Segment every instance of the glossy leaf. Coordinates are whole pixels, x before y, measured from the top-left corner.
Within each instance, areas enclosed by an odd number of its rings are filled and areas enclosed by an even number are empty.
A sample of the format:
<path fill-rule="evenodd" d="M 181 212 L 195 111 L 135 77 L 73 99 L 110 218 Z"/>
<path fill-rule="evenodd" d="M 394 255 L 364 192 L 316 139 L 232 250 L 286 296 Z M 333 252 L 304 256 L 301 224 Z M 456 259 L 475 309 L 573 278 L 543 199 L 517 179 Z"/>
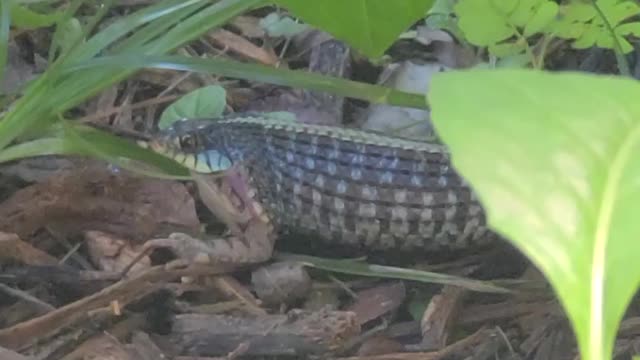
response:
<path fill-rule="evenodd" d="M 630 79 L 583 75 L 570 73 L 556 74 L 519 70 L 438 73 L 433 79 L 430 96 L 435 126 L 443 141 L 450 146 L 454 165 L 472 184 L 486 208 L 490 225 L 517 245 L 545 274 L 555 289 L 576 331 L 583 359 L 600 360 L 611 358 L 614 337 L 623 313 L 640 282 L 640 267 L 634 266 L 640 253 L 640 222 L 636 221 L 640 202 L 640 162 L 636 156 L 640 151 L 640 84 Z M 472 96 L 459 96 L 462 88 Z"/>
<path fill-rule="evenodd" d="M 395 2 L 387 0 L 334 0 L 312 1 L 288 0 L 275 0 L 274 2 L 286 8 L 305 22 L 317 27 L 348 43 L 366 55 L 373 58 L 379 57 L 393 42 L 417 20 L 424 17 L 435 0 L 404 0 Z"/>

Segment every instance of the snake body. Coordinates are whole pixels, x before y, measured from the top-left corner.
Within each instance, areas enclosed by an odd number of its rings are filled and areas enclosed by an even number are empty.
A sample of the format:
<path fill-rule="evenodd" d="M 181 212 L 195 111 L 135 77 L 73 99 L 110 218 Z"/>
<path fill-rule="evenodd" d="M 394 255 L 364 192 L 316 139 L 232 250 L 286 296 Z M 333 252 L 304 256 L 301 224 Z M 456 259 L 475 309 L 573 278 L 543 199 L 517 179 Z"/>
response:
<path fill-rule="evenodd" d="M 184 164 L 195 171 L 206 173 L 225 171 L 235 165 L 243 167 L 249 175 L 250 186 L 257 191 L 256 198 L 276 225 L 297 232 L 314 234 L 327 241 L 376 249 L 423 249 L 428 250 L 459 249 L 491 240 L 494 236 L 487 229 L 483 210 L 472 189 L 453 168 L 446 148 L 439 144 L 416 141 L 365 131 L 327 126 L 304 124 L 258 114 L 235 114 L 220 119 L 179 121 L 153 139 L 150 147 Z"/>

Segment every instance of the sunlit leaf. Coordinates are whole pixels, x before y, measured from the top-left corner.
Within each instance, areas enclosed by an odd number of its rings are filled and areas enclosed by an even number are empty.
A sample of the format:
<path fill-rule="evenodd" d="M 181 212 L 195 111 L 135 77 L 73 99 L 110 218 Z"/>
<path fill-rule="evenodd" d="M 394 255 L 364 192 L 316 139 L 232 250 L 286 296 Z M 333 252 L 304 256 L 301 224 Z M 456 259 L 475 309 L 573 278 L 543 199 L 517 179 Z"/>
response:
<path fill-rule="evenodd" d="M 487 211 L 490 225 L 513 242 L 544 272 L 556 291 L 576 331 L 583 360 L 609 359 L 612 353 L 613 341 L 621 318 L 640 282 L 640 267 L 632 266 L 640 255 L 640 222 L 636 220 L 640 201 L 640 163 L 636 156 L 640 151 L 640 83 L 624 78 L 602 77 L 569 73 L 557 74 L 519 70 L 497 70 L 493 71 L 453 72 L 439 74 L 434 77 L 429 98 L 433 109 L 433 121 L 444 142 L 450 146 L 454 165 L 476 190 Z M 460 97 L 460 89 L 475 95 Z"/>
<path fill-rule="evenodd" d="M 405 0 L 393 2 L 388 0 L 334 0 L 312 1 L 288 0 L 275 0 L 274 2 L 288 9 L 295 15 L 311 25 L 318 27 L 353 46 L 366 55 L 375 58 L 381 56 L 383 53 L 402 32 L 407 30 L 414 22 L 426 15 L 435 0 Z"/>

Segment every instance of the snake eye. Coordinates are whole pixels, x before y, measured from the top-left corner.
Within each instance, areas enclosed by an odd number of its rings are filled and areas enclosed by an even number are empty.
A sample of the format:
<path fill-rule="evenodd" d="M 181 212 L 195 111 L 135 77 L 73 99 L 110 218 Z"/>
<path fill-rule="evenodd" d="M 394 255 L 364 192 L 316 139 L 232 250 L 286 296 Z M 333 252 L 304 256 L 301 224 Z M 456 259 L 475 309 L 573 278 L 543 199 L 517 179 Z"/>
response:
<path fill-rule="evenodd" d="M 179 142 L 181 150 L 182 149 L 191 149 L 195 147 L 196 147 L 196 140 L 194 136 L 190 135 L 184 135 L 179 138 Z"/>

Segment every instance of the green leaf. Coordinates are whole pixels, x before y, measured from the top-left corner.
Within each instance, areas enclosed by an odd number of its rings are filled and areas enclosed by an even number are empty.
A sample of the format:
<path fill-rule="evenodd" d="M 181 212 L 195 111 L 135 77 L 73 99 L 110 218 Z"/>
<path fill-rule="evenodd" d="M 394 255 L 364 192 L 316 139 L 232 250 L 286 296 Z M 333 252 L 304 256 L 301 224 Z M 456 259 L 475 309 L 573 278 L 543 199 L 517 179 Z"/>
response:
<path fill-rule="evenodd" d="M 572 43 L 572 46 L 577 49 L 586 49 L 590 47 L 594 46 L 601 31 L 600 28 L 597 28 L 593 25 L 589 25 L 588 24 L 583 34 Z"/>
<path fill-rule="evenodd" d="M 527 37 L 543 31 L 555 18 L 558 12 L 559 8 L 558 4 L 550 1 L 546 1 L 541 4 L 537 9 L 533 17 L 529 20 L 525 26 L 523 35 Z"/>
<path fill-rule="evenodd" d="M 608 21 L 614 26 L 624 20 L 640 13 L 640 6 L 630 1 L 626 1 L 619 3 L 601 7 L 602 12 L 606 15 Z M 601 17 L 596 17 L 594 22 L 602 25 L 603 21 Z"/>
<path fill-rule="evenodd" d="M 496 11 L 492 4 L 492 0 L 461 0 L 455 7 L 456 14 L 459 16 L 459 25 L 467 40 L 473 44 L 479 46 L 488 46 L 504 40 L 515 35 L 514 29 L 508 22 L 505 14 Z"/>
<path fill-rule="evenodd" d="M 213 85 L 197 89 L 183 96 L 164 110 L 158 125 L 160 129 L 164 129 L 168 127 L 175 121 L 186 118 L 209 118 L 221 116 L 226 106 L 226 93 L 225 89 L 217 85 Z"/>
<path fill-rule="evenodd" d="M 486 209 L 490 226 L 509 239 L 541 269 L 552 284 L 574 327 L 583 359 L 599 360 L 611 358 L 614 337 L 623 314 L 640 282 L 640 267 L 634 266 L 640 254 L 640 222 L 636 221 L 640 202 L 640 164 L 636 157 L 640 148 L 640 83 L 624 78 L 602 77 L 571 73 L 557 74 L 518 70 L 447 72 L 434 76 L 429 97 L 435 126 L 443 141 L 450 146 L 454 165 L 473 186 Z M 462 88 L 475 96 L 459 96 Z"/>
<path fill-rule="evenodd" d="M 597 12 L 594 6 L 590 2 L 571 1 L 560 9 L 559 16 L 561 22 L 571 23 L 576 22 L 586 22 L 592 20 L 597 16 Z"/>
<path fill-rule="evenodd" d="M 38 13 L 25 6 L 21 6 L 16 3 L 11 4 L 12 18 L 15 25 L 19 28 L 32 29 L 51 26 L 60 20 L 64 15 L 64 11 L 57 11 L 47 14 Z"/>
<path fill-rule="evenodd" d="M 633 23 L 621 24 L 621 22 L 640 14 L 640 6 L 632 1 L 608 0 L 600 0 L 596 3 L 613 29 L 615 35 L 610 31 L 594 5 L 574 1 L 560 8 L 558 20 L 549 26 L 549 30 L 558 37 L 568 39 L 575 39 L 572 46 L 578 49 L 583 49 L 595 46 L 605 48 L 614 49 L 614 35 L 621 46 L 622 53 L 628 53 L 634 49 L 623 36 L 628 35 L 633 27 Z"/>
<path fill-rule="evenodd" d="M 616 29 L 616 33 L 621 36 L 629 35 L 633 35 L 637 37 L 640 37 L 640 22 L 632 22 L 634 23 L 629 23 L 623 24 L 617 27 Z"/>
<path fill-rule="evenodd" d="M 502 57 L 513 56 L 519 54 L 524 53 L 526 48 L 526 44 L 521 41 L 516 42 L 507 42 L 499 44 L 489 46 L 489 50 L 491 54 L 497 57 Z"/>
<path fill-rule="evenodd" d="M 433 4 L 434 0 L 406 0 L 395 2 L 387 0 L 334 0 L 312 1 L 288 0 L 275 0 L 274 2 L 286 8 L 307 23 L 317 27 L 348 43 L 369 57 L 374 58 L 380 57 L 383 53 L 397 38 L 402 32 L 406 30 L 417 20 L 423 17 Z"/>
<path fill-rule="evenodd" d="M 300 33 L 308 28 L 307 24 L 302 24 L 289 17 L 283 16 L 282 18 L 278 13 L 274 12 L 259 21 L 259 25 L 272 37 L 281 37 L 281 36 L 289 38 Z"/>
<path fill-rule="evenodd" d="M 504 14 L 509 14 L 515 11 L 517 8 L 519 4 L 520 0 L 503 0 L 499 1 L 491 1 L 491 6 L 498 12 Z"/>
<path fill-rule="evenodd" d="M 509 22 L 514 25 L 520 27 L 525 27 L 529 23 L 539 7 L 549 2 L 548 0 L 522 0 L 518 2 L 518 5 L 513 12 L 509 13 Z"/>

